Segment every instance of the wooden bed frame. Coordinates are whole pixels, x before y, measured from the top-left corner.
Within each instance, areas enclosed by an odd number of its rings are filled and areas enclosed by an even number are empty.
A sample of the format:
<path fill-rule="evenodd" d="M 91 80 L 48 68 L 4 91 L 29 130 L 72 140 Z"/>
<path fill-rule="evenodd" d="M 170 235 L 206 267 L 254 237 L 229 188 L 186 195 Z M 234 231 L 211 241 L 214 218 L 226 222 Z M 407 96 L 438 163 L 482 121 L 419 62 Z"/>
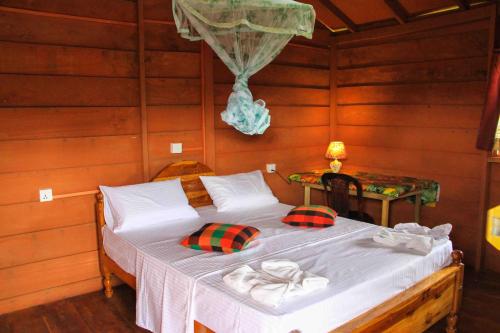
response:
<path fill-rule="evenodd" d="M 463 253 L 455 249 L 452 253 L 452 264 L 433 274 L 406 290 L 330 332 L 331 333 L 364 332 L 422 332 L 447 315 L 446 333 L 455 333 L 462 293 L 464 267 L 462 263 Z M 203 164 L 193 161 L 184 161 L 169 165 L 158 174 L 152 181 L 160 181 L 169 179 L 180 178 L 184 189 L 192 206 L 196 207 L 213 204 L 199 178 L 200 175 L 214 175 L 213 171 Z M 96 205 L 97 219 L 97 229 L 99 256 L 105 296 L 109 298 L 113 295 L 111 279 L 112 274 L 134 289 L 136 288 L 136 280 L 134 276 L 126 272 L 106 254 L 103 246 L 102 229 L 105 225 L 103 195 L 98 192 Z M 195 333 L 211 333 L 214 331 L 195 321 Z"/>

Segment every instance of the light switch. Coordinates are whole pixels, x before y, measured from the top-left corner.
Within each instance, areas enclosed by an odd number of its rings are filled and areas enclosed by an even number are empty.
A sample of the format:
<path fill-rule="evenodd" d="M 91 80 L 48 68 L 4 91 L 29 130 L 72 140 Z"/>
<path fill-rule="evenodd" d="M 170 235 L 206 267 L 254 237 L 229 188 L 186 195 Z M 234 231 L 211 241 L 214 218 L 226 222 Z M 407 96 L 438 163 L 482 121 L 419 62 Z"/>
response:
<path fill-rule="evenodd" d="M 39 190 L 39 194 L 40 202 L 43 202 L 52 201 L 53 199 L 52 189 L 50 188 L 46 189 L 41 189 Z"/>
<path fill-rule="evenodd" d="M 170 152 L 173 154 L 178 154 L 182 153 L 182 143 L 171 143 L 170 146 Z"/>

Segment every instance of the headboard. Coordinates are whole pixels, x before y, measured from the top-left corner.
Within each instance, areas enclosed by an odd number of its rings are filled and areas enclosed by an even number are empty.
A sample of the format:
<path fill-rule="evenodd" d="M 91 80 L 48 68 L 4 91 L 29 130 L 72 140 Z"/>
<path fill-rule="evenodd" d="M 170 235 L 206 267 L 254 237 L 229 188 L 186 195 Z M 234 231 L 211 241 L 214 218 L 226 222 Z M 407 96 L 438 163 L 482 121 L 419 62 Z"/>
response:
<path fill-rule="evenodd" d="M 178 178 L 180 178 L 182 185 L 191 206 L 196 207 L 211 205 L 212 201 L 199 177 L 200 176 L 208 176 L 215 175 L 213 171 L 207 166 L 201 163 L 194 161 L 183 161 L 179 162 L 173 163 L 164 168 L 157 176 L 152 179 L 152 181 L 160 181 Z"/>

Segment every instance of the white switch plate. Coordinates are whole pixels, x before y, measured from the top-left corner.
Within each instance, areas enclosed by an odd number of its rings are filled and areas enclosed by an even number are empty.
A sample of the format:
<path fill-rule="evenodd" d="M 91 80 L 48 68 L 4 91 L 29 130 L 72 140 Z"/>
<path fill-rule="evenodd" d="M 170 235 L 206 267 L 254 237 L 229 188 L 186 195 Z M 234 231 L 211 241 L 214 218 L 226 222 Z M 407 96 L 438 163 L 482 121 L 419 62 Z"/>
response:
<path fill-rule="evenodd" d="M 170 152 L 174 154 L 178 154 L 182 153 L 182 143 L 171 143 L 170 146 Z"/>
<path fill-rule="evenodd" d="M 270 163 L 266 164 L 266 169 L 267 173 L 274 173 L 276 170 L 276 164 L 274 163 Z"/>
<path fill-rule="evenodd" d="M 46 189 L 41 189 L 39 190 L 39 194 L 40 202 L 43 202 L 52 201 L 53 199 L 52 189 L 50 188 Z"/>

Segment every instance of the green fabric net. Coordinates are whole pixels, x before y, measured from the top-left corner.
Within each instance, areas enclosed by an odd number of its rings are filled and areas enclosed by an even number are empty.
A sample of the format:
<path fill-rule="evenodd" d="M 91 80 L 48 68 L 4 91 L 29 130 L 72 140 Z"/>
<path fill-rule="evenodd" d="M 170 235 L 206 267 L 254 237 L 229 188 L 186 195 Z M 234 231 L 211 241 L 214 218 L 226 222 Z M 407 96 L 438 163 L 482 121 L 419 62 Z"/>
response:
<path fill-rule="evenodd" d="M 178 32 L 185 38 L 193 41 L 200 40 L 205 40 L 236 77 L 232 92 L 229 97 L 226 109 L 221 115 L 222 120 L 247 135 L 262 134 L 270 125 L 270 116 L 264 100 L 254 100 L 251 92 L 248 87 L 248 79 L 254 74 L 271 62 L 282 50 L 294 35 L 299 35 L 308 38 L 312 38 L 315 20 L 315 13 L 312 6 L 289 0 L 172 0 L 173 12 Z"/>

